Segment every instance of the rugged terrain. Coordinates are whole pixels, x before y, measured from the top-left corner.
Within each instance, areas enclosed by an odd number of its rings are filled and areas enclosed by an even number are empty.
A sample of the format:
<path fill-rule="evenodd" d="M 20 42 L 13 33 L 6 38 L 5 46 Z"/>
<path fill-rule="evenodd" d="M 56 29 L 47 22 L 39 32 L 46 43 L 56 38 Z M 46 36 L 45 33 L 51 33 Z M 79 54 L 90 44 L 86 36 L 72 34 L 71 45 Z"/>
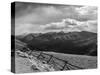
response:
<path fill-rule="evenodd" d="M 30 49 L 34 50 L 35 48 L 35 50 L 44 51 L 49 51 L 63 53 L 72 54 L 87 55 L 97 56 L 97 34 L 95 33 L 83 31 L 81 32 L 74 32 L 64 33 L 63 31 L 61 32 L 56 32 L 40 33 L 31 33 L 26 35 L 22 35 L 16 36 L 17 39 L 23 42 L 27 43 L 27 45 Z"/>
<path fill-rule="evenodd" d="M 48 67 L 50 72 L 51 71 L 53 70 L 50 70 L 49 65 L 48 64 L 44 64 L 40 60 L 36 59 L 37 58 L 33 56 L 32 58 L 36 60 L 30 60 L 28 56 L 27 58 L 28 55 L 26 54 L 25 58 L 23 55 L 24 54 L 19 55 L 17 54 L 18 50 L 20 52 L 23 47 L 27 47 L 26 44 L 16 39 L 15 44 L 16 44 L 15 47 L 16 45 L 15 55 L 15 59 L 16 73 L 26 73 L 35 72 L 39 72 L 48 71 L 49 70 L 45 70 L 45 69 L 40 67 L 43 66 L 44 67 L 46 65 L 46 69 L 47 69 Z M 70 54 L 60 53 L 48 51 L 47 53 L 47 51 L 43 51 L 44 53 L 49 54 L 61 59 L 65 60 L 74 65 L 81 67 L 85 68 L 83 69 L 97 68 L 97 57 L 96 56 L 92 56 L 80 55 Z M 39 52 L 35 50 L 33 50 L 32 53 L 34 54 L 38 54 Z M 39 64 L 41 65 L 38 65 Z"/>

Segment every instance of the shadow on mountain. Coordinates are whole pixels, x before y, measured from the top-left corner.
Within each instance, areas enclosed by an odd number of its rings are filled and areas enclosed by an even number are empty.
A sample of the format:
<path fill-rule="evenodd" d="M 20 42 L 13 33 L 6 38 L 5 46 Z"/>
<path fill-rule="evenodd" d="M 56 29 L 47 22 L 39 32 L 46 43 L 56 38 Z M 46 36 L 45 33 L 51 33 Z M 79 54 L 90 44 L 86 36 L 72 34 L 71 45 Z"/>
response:
<path fill-rule="evenodd" d="M 46 51 L 50 51 L 62 53 L 77 54 L 82 55 L 86 55 L 97 56 L 97 34 L 95 33 L 83 31 L 81 32 L 71 32 L 67 33 L 61 32 L 52 32 L 41 34 L 43 33 L 31 33 L 24 36 L 24 35 L 17 36 L 15 37 L 23 42 L 27 43 L 27 46 L 32 50 Z"/>

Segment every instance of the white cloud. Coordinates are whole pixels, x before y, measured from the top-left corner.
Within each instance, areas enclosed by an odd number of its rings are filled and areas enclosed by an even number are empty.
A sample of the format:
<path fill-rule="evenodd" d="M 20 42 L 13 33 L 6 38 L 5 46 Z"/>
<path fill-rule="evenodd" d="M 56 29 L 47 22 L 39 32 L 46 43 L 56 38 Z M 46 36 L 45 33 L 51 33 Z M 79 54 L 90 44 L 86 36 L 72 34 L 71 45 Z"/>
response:
<path fill-rule="evenodd" d="M 97 7 L 91 6 L 82 6 L 84 7 L 80 7 L 76 8 L 76 9 L 80 15 L 85 15 L 92 14 L 96 14 L 97 12 Z"/>
<path fill-rule="evenodd" d="M 17 35 L 25 33 L 38 33 L 43 31 L 41 27 L 39 25 L 27 24 L 20 24 L 16 26 L 15 29 L 15 34 Z"/>
<path fill-rule="evenodd" d="M 95 32 L 96 34 L 97 30 L 97 20 L 95 20 L 83 21 L 83 22 L 72 19 L 71 19 L 67 18 L 69 19 L 64 19 L 60 22 L 52 23 L 41 26 L 43 29 L 48 30 L 52 30 L 50 31 L 55 30 L 59 31 L 57 30 L 62 31 L 60 30 L 69 31 L 67 32 L 71 31 L 69 32 L 76 31 L 86 31 Z"/>
<path fill-rule="evenodd" d="M 80 7 L 76 8 L 76 12 L 77 11 L 79 16 L 85 18 L 87 18 L 89 20 L 93 20 L 97 19 L 97 7 L 91 6 L 82 6 L 84 7 Z"/>
<path fill-rule="evenodd" d="M 62 14 L 62 12 L 58 9 L 52 6 L 47 6 L 49 7 L 43 7 L 42 10 L 45 15 L 49 16 L 53 16 Z"/>
<path fill-rule="evenodd" d="M 26 8 L 21 8 L 19 12 L 15 14 L 20 15 L 15 18 L 16 34 L 18 34 L 26 32 L 40 32 L 55 31 L 59 31 L 63 30 L 67 32 L 72 31 L 81 31 L 85 30 L 86 31 L 97 32 L 97 7 L 87 6 L 80 7 L 72 6 L 64 6 L 62 7 L 58 6 L 60 7 L 55 6 L 51 5 L 53 6 L 46 5 L 48 6 L 45 5 L 41 6 L 43 5 L 38 6 L 37 4 L 37 6 L 31 5 L 30 7 L 30 5 Z M 17 7 L 20 8 L 20 7 L 21 6 Z"/>

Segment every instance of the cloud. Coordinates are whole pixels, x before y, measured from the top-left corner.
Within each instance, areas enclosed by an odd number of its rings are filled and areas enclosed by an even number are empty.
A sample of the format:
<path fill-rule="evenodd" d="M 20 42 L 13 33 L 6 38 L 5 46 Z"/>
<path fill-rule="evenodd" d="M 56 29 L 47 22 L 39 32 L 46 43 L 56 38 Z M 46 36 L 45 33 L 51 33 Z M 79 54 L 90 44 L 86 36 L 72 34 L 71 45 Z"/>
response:
<path fill-rule="evenodd" d="M 40 26 L 46 30 L 58 30 L 56 31 L 60 30 L 58 31 L 64 30 L 65 32 L 78 31 L 86 31 L 95 32 L 96 34 L 97 30 L 97 20 L 95 20 L 83 21 L 83 22 L 72 19 L 67 19 L 69 18 L 65 19 L 64 19 L 60 22 L 52 23 L 42 26 Z"/>
<path fill-rule="evenodd" d="M 23 4 L 16 4 L 16 21 L 19 22 L 20 22 L 21 19 L 21 22 L 25 22 L 30 23 L 30 22 L 36 24 L 47 24 L 51 22 L 58 22 L 65 18 L 69 18 L 74 19 L 81 21 L 85 21 L 89 20 L 93 19 L 92 20 L 97 18 L 97 13 L 96 15 L 97 11 L 97 7 L 87 6 L 83 6 L 79 7 L 75 6 L 61 6 L 49 5 L 45 5 L 41 4 L 43 5 L 37 4 L 38 5 L 34 4 L 33 5 L 31 4 L 27 4 L 21 3 Z"/>
<path fill-rule="evenodd" d="M 62 12 L 53 7 L 49 6 L 47 7 L 39 7 L 35 9 L 30 8 L 32 9 L 27 9 L 26 12 L 31 11 L 31 12 L 26 14 L 25 12 L 22 13 L 26 15 L 18 17 L 16 19 L 16 23 L 27 23 L 40 24 L 48 24 L 48 23 L 60 21 L 60 20 L 64 17 L 60 15 L 62 15 Z M 33 10 L 33 11 L 32 12 L 32 10 Z"/>
<path fill-rule="evenodd" d="M 72 26 L 77 24 L 77 21 L 73 19 L 64 19 L 60 22 L 56 22 L 48 24 L 41 26 L 43 28 L 47 30 L 55 30 L 67 28 L 71 27 L 72 24 Z"/>
<path fill-rule="evenodd" d="M 86 6 L 77 8 L 76 9 L 80 15 L 87 15 L 92 14 L 90 15 L 95 14 L 97 14 L 97 7 L 91 6 Z"/>
<path fill-rule="evenodd" d="M 97 7 L 89 6 L 86 6 L 82 7 L 76 8 L 76 10 L 78 13 L 79 18 L 85 20 L 85 21 L 88 20 L 93 20 L 97 19 Z"/>
<path fill-rule="evenodd" d="M 15 26 L 15 34 L 18 35 L 25 33 L 40 33 L 38 32 L 43 31 L 41 27 L 37 25 L 29 24 L 19 24 L 19 26 L 18 24 L 16 28 Z"/>
<path fill-rule="evenodd" d="M 79 29 L 81 30 L 93 32 L 97 33 L 97 20 L 93 20 L 85 22 L 84 22 L 82 26 L 81 25 Z"/>
<path fill-rule="evenodd" d="M 32 3 L 34 4 L 26 3 L 17 3 L 16 6 L 16 14 L 15 18 L 16 34 L 18 34 L 26 32 L 40 32 L 55 31 L 59 31 L 63 30 L 67 32 L 70 31 L 80 31 L 84 30 L 86 31 L 97 32 L 97 7 L 87 6 L 79 6 L 67 5 L 65 6 L 61 5 L 63 6 L 57 5 L 42 4 L 38 4 Z"/>

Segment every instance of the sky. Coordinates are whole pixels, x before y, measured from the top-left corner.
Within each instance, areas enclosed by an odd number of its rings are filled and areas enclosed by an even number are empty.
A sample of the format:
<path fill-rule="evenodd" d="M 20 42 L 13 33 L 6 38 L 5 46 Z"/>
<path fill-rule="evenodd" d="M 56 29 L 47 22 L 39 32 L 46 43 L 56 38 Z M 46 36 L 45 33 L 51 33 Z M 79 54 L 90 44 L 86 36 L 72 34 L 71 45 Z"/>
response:
<path fill-rule="evenodd" d="M 86 6 L 70 5 L 63 5 L 51 4 L 35 3 L 30 3 L 16 2 L 15 5 L 15 34 L 18 35 L 26 33 L 38 33 L 55 32 L 63 31 L 65 32 L 82 31 L 87 31 L 97 33 L 97 7 L 93 6 Z"/>

